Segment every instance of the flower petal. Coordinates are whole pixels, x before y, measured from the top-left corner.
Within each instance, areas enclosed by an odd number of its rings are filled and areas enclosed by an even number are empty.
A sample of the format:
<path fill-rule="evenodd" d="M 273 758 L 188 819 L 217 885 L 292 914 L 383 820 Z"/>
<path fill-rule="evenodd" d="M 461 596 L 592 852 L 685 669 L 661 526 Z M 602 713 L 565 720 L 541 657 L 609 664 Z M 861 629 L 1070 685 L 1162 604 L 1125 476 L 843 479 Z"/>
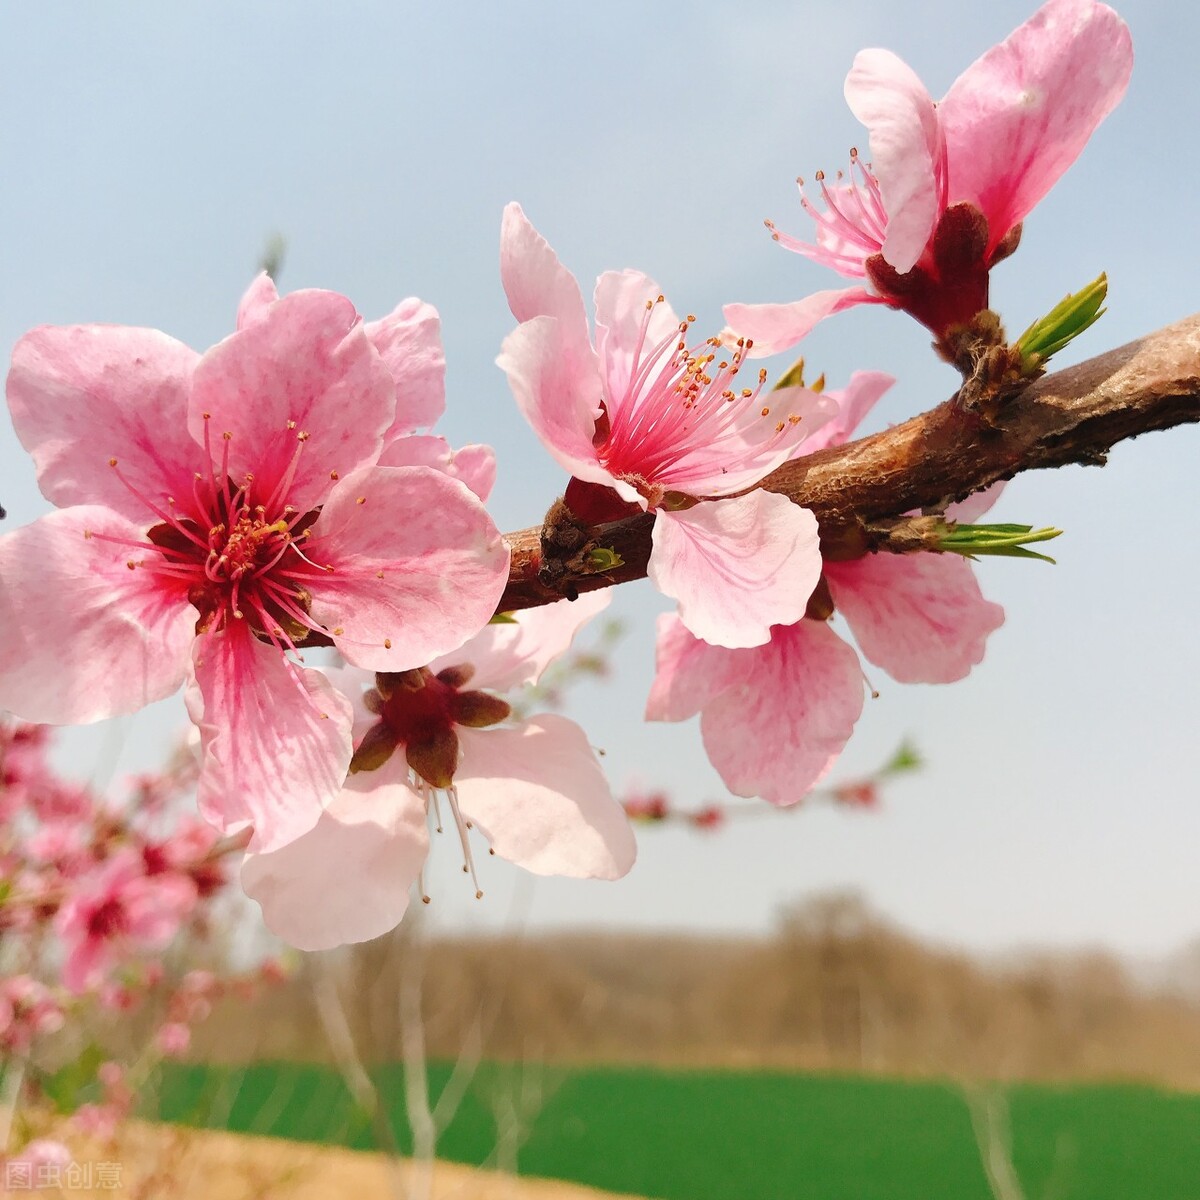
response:
<path fill-rule="evenodd" d="M 369 341 L 351 302 L 333 292 L 297 291 L 269 306 L 261 318 L 210 349 L 196 366 L 189 415 L 191 432 L 201 443 L 205 435 L 205 413 L 210 414 L 210 438 L 218 445 L 222 434 L 229 432 L 230 473 L 237 479 L 252 473 L 264 498 L 279 488 L 283 497 L 302 512 L 316 507 L 326 498 L 334 478 L 376 460 L 395 411 L 395 385 L 389 371 Z"/>
<path fill-rule="evenodd" d="M 142 541 L 141 530 L 117 514 L 98 506 L 81 506 L 53 512 L 0 538 L 0 707 L 34 723 L 86 723 L 135 711 L 174 692 L 183 681 L 197 613 L 179 586 L 165 586 L 146 570 L 129 570 L 127 562 L 138 557 L 137 550 L 104 539 L 110 537 L 132 544 Z"/>
<path fill-rule="evenodd" d="M 825 574 L 835 606 L 845 616 L 865 657 L 899 682 L 948 683 L 965 677 L 984 656 L 987 637 L 1004 622 L 1003 607 L 984 599 L 969 563 L 959 555 L 927 553 L 901 555 L 878 553 L 853 561 L 826 564 Z"/>
<path fill-rule="evenodd" d="M 343 787 L 351 756 L 352 705 L 321 672 L 293 665 L 277 648 L 257 641 L 244 622 L 234 622 L 223 632 L 201 636 L 196 643 L 193 675 L 184 694 L 190 716 L 200 730 L 202 767 L 198 788 L 199 809 L 206 820 L 226 835 L 253 824 L 256 845 L 265 851 L 277 849 L 312 829 L 325 808 Z"/>
<path fill-rule="evenodd" d="M 1091 134 L 1125 94 L 1134 57 L 1128 27 L 1110 7 L 1088 0 L 1051 0 L 1032 17 L 963 72 L 939 106 L 949 154 L 950 202 L 971 201 L 988 219 L 990 250 L 1027 215 L 1081 153 Z"/>
<path fill-rule="evenodd" d="M 741 682 L 748 667 L 753 662 L 751 650 L 732 650 L 712 645 L 692 635 L 676 614 L 668 613 L 658 616 L 656 643 L 656 672 L 645 710 L 645 720 L 676 722 L 685 720 L 697 714 L 723 692 Z"/>
<path fill-rule="evenodd" d="M 427 467 L 370 467 L 344 478 L 334 490 L 311 529 L 308 557 L 333 569 L 312 584 L 312 617 L 330 630 L 335 644 L 350 663 L 374 671 L 398 671 L 420 666 L 460 646 L 489 622 L 507 582 L 509 549 L 483 506 L 465 485 Z"/>
<path fill-rule="evenodd" d="M 260 905 L 266 925 L 280 938 L 301 950 L 314 951 L 375 938 L 398 926 L 408 906 L 411 888 L 422 868 L 430 846 L 424 802 L 409 786 L 402 754 L 377 771 L 353 774 L 311 831 L 273 852 L 261 853 L 253 842 L 244 862 L 241 875 L 243 890 Z"/>
<path fill-rule="evenodd" d="M 519 409 L 547 450 L 568 473 L 587 481 L 610 485 L 614 482 L 598 462 L 593 440 L 604 394 L 599 369 L 590 346 L 580 347 L 573 336 L 568 335 L 562 322 L 542 315 L 520 325 L 505 338 L 497 363 L 505 373 Z"/>
<path fill-rule="evenodd" d="M 692 633 L 713 644 L 733 648 L 760 645 L 769 640 L 771 625 L 795 623 L 804 615 L 808 599 L 822 574 L 817 525 L 814 515 L 781 495 L 758 490 L 736 498 L 701 503 L 682 512 L 660 511 L 655 521 L 648 575 L 661 592 L 679 601 L 679 616 Z"/>
<path fill-rule="evenodd" d="M 555 317 L 574 335 L 587 341 L 587 319 L 581 291 L 575 278 L 563 265 L 553 249 L 527 218 L 519 204 L 511 202 L 505 208 L 502 220 L 500 251 L 500 270 L 502 283 L 513 315 L 522 323 L 539 316 Z"/>
<path fill-rule="evenodd" d="M 499 726 L 488 730 L 458 729 L 463 756 L 454 778 L 461 811 L 481 828 L 496 854 L 536 874 L 612 879 L 626 875 L 636 858 L 636 843 L 624 811 L 612 795 L 601 768 L 582 729 L 572 721 L 558 715 L 540 714 L 517 726 Z"/>
<path fill-rule="evenodd" d="M 396 388 L 396 405 L 395 420 L 385 436 L 386 441 L 434 424 L 445 410 L 445 357 L 441 338 L 439 313 L 433 306 L 413 296 L 401 301 L 388 317 L 364 325 L 368 340 L 373 344 L 393 376 Z"/>
<path fill-rule="evenodd" d="M 863 303 L 885 303 L 884 299 L 859 285 L 844 289 L 835 289 L 814 293 L 801 300 L 789 303 L 744 304 L 736 303 L 724 306 L 724 315 L 732 337 L 744 337 L 754 342 L 749 357 L 764 357 L 783 352 L 795 346 L 824 318 Z"/>
<path fill-rule="evenodd" d="M 575 601 L 561 600 L 515 613 L 513 623 L 489 624 L 462 647 L 430 663 L 430 669 L 436 673 L 450 666 L 470 663 L 475 669 L 468 686 L 503 693 L 523 685 L 536 683 L 546 668 L 568 650 L 579 630 L 611 602 L 610 589 L 581 594 Z"/>
<path fill-rule="evenodd" d="M 700 731 L 710 760 L 734 795 L 759 796 L 779 806 L 797 803 L 824 776 L 850 737 L 863 706 L 863 680 L 856 653 L 825 622 L 805 619 L 790 627 L 773 629 L 770 643 L 740 656 L 745 665 L 741 683 L 719 695 L 703 709 Z"/>
<path fill-rule="evenodd" d="M 398 438 L 385 445 L 378 462 L 379 466 L 427 466 L 461 481 L 482 501 L 486 501 L 494 485 L 496 474 L 495 453 L 489 445 L 471 444 L 454 451 L 445 439 L 434 435 L 413 435 Z"/>
<path fill-rule="evenodd" d="M 640 354 L 640 361 L 645 363 L 656 347 L 665 342 L 672 344 L 680 340 L 679 318 L 669 304 L 661 298 L 661 290 L 655 281 L 639 271 L 604 272 L 597 280 L 594 295 L 596 332 L 595 347 L 606 383 L 606 396 L 610 417 L 616 414 L 631 397 L 630 390 L 635 354 Z"/>
<path fill-rule="evenodd" d="M 914 267 L 928 244 L 943 206 L 936 174 L 943 148 L 937 108 L 922 82 L 912 69 L 893 53 L 878 48 L 859 51 L 845 81 L 844 95 L 853 113 L 869 130 L 873 173 L 879 181 L 881 198 L 887 215 L 887 227 L 882 249 L 883 257 L 901 275 Z"/>
<path fill-rule="evenodd" d="M 271 276 L 264 270 L 257 275 L 241 298 L 237 313 L 236 328 L 240 330 L 256 323 L 263 319 L 271 305 L 279 299 L 279 293 Z"/>
<path fill-rule="evenodd" d="M 818 427 L 815 433 L 805 439 L 793 457 L 798 458 L 829 446 L 842 445 L 848 441 L 867 414 L 896 381 L 894 377 L 880 371 L 854 371 L 844 389 L 824 392 L 823 396 L 837 405 L 836 416 Z"/>
<path fill-rule="evenodd" d="M 149 524 L 153 519 L 147 503 L 164 506 L 166 496 L 191 496 L 193 474 L 203 463 L 203 453 L 187 427 L 188 398 L 198 355 L 188 347 L 157 330 L 95 325 L 36 328 L 17 342 L 6 388 L 15 432 L 34 460 L 42 493 L 56 505 L 102 504 L 122 515 Z M 125 484 L 109 464 L 116 458 Z"/>

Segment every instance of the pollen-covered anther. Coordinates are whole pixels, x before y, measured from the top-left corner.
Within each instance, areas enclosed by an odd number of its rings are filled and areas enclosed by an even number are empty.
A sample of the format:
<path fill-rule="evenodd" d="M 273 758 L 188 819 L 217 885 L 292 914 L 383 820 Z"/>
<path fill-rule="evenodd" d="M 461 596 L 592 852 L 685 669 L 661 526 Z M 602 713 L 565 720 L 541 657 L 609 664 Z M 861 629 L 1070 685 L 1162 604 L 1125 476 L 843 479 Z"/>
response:
<path fill-rule="evenodd" d="M 339 480 L 340 476 L 336 470 L 330 471 L 330 479 L 335 482 Z"/>
<path fill-rule="evenodd" d="M 392 642 L 390 638 L 385 638 L 383 644 L 384 648 L 388 650 L 392 649 Z"/>
<path fill-rule="evenodd" d="M 366 501 L 366 496 L 361 496 L 356 499 L 356 505 L 364 505 Z"/>

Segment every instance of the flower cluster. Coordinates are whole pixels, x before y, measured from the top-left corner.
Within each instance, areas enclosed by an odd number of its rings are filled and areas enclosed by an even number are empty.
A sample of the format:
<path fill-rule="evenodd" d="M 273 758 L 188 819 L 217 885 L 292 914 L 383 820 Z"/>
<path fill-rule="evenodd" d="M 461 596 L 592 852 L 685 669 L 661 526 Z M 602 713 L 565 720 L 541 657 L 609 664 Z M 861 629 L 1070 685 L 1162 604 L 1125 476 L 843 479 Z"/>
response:
<path fill-rule="evenodd" d="M 62 987 L 77 995 L 108 985 L 131 957 L 157 954 L 226 882 L 226 855 L 246 851 L 240 878 L 272 929 L 302 948 L 375 937 L 401 920 L 430 850 L 430 827 L 453 826 L 471 877 L 476 833 L 493 853 L 536 873 L 614 879 L 631 869 L 636 851 L 628 818 L 662 820 L 669 810 L 652 797 L 618 804 L 583 730 L 558 713 L 530 713 L 540 675 L 605 603 L 564 584 L 560 602 L 505 615 L 511 552 L 485 508 L 497 470 L 490 447 L 454 448 L 431 431 L 446 407 L 439 314 L 411 297 L 380 320 L 365 321 L 345 296 L 314 289 L 282 296 L 264 273 L 241 299 L 234 333 L 202 354 L 157 330 L 97 325 L 35 328 L 16 344 L 6 390 L 14 428 L 55 511 L 0 538 L 0 707 L 30 723 L 87 723 L 131 712 L 181 689 L 196 732 L 198 761 L 138 787 L 138 811 L 150 820 L 193 783 L 204 824 L 179 819 L 159 838 L 47 770 L 42 730 L 19 724 L 0 731 L 1 927 L 23 934 L 51 925 L 64 956 Z M 976 666 L 1004 613 L 980 594 L 962 540 L 927 553 L 871 553 L 763 482 L 794 459 L 845 442 L 893 380 L 879 372 L 858 372 L 836 393 L 790 369 L 772 386 L 758 358 L 792 347 L 823 317 L 862 303 L 911 313 L 973 382 L 988 376 L 961 346 L 986 332 L 1021 387 L 1041 361 L 1097 316 L 1103 286 L 1021 351 L 1004 345 L 988 307 L 990 269 L 1017 249 L 1022 223 L 1123 95 L 1133 62 L 1126 25 L 1097 0 L 1052 0 L 964 72 L 939 103 L 894 54 L 863 50 L 846 79 L 846 100 L 870 132 L 871 162 L 851 151 L 849 172 L 800 197 L 816 228 L 811 242 L 771 231 L 779 243 L 856 281 L 789 304 L 731 304 L 708 337 L 670 307 L 657 283 L 637 270 L 607 271 L 596 281 L 591 322 L 580 286 L 515 202 L 503 211 L 499 277 L 515 322 L 497 358 L 521 413 L 569 479 L 562 498 L 584 574 L 622 566 L 604 531 L 615 522 L 653 523 L 646 575 L 677 608 L 660 619 L 648 719 L 678 721 L 699 714 L 705 749 L 732 793 L 792 805 L 818 784 L 849 738 L 865 702 L 861 656 L 900 682 L 951 683 Z M 31 978 L 0 993 L 5 1038 L 23 1045 L 53 1024 L 62 1005 Z M 158 1037 L 165 1054 L 181 1051 L 196 1004 L 184 997 Z M 945 522 L 974 519 L 996 497 L 994 491 L 937 507 Z M 871 807 L 877 793 L 868 780 L 833 793 L 838 803 Z M 724 817 L 713 805 L 688 819 L 710 829 Z M 537 579 L 554 586 L 545 538 Z"/>

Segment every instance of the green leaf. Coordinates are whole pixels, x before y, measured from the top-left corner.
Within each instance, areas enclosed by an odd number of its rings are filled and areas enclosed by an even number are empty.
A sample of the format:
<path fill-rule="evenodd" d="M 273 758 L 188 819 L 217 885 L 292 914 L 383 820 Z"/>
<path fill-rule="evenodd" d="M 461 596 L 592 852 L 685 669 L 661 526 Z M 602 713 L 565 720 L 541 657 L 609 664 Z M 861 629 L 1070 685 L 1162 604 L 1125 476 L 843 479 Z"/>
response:
<path fill-rule="evenodd" d="M 1098 320 L 1105 310 L 1102 306 L 1107 294 L 1107 277 L 1104 273 L 1081 291 L 1069 295 L 1047 314 L 1032 324 L 1017 341 L 1016 347 L 1021 356 L 1023 370 L 1029 375 Z"/>

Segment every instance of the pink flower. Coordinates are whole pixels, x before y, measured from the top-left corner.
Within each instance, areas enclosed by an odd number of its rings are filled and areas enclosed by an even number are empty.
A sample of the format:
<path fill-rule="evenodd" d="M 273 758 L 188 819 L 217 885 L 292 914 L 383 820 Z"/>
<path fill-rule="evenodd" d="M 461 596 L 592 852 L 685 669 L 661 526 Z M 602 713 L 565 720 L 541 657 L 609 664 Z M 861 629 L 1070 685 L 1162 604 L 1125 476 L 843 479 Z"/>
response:
<path fill-rule="evenodd" d="M 490 851 L 536 874 L 613 879 L 631 868 L 636 848 L 630 827 L 581 728 L 553 713 L 511 722 L 509 704 L 498 695 L 535 682 L 549 663 L 567 650 L 578 628 L 605 605 L 608 597 L 598 593 L 517 614 L 516 623 L 490 625 L 461 649 L 407 675 L 340 673 L 339 685 L 353 692 L 356 705 L 356 770 L 311 833 L 272 853 L 259 853 L 253 842 L 241 873 L 245 891 L 260 903 L 268 927 L 291 944 L 308 951 L 379 936 L 400 922 L 429 850 L 428 813 L 452 821 L 461 841 L 465 867 L 475 874 L 467 831 L 476 827 L 490 843 Z"/>
<path fill-rule="evenodd" d="M 186 1053 L 190 1043 L 191 1031 L 188 1025 L 180 1022 L 168 1022 L 159 1028 L 155 1037 L 155 1042 L 159 1053 L 168 1058 L 177 1058 Z"/>
<path fill-rule="evenodd" d="M 399 414 L 396 383 L 406 347 L 429 344 L 429 331 L 403 341 L 395 318 L 366 327 L 348 300 L 331 292 L 303 291 L 272 301 L 261 281 L 245 302 L 240 330 L 201 356 L 158 331 L 100 326 L 36 329 L 18 342 L 7 387 L 14 427 L 36 462 L 41 489 L 61 509 L 0 539 L 0 705 L 37 722 L 88 722 L 136 710 L 187 683 L 187 708 L 201 731 L 200 807 L 205 818 L 226 833 L 253 824 L 262 845 L 281 844 L 310 829 L 343 781 L 351 752 L 351 707 L 319 672 L 299 666 L 287 653 L 310 632 L 329 637 L 347 660 L 373 670 L 405 669 L 460 645 L 489 618 L 506 580 L 508 551 L 480 503 L 464 486 L 434 469 L 377 465 L 389 444 L 435 413 L 428 382 Z M 423 356 L 415 353 L 417 380 L 436 374 Z"/>
<path fill-rule="evenodd" d="M 831 412 L 827 403 L 803 387 L 761 394 L 765 372 L 746 388 L 738 377 L 748 345 L 723 346 L 719 337 L 688 347 L 691 318 L 681 322 L 650 279 L 637 272 L 607 273 L 598 278 L 595 295 L 596 329 L 593 348 L 579 286 L 515 203 L 505 209 L 501 243 L 501 274 L 512 311 L 521 324 L 505 341 L 500 359 L 520 409 L 549 451 L 576 480 L 612 489 L 622 502 L 656 512 L 648 574 L 659 590 L 678 601 L 682 619 L 696 635 L 721 646 L 750 646 L 767 641 L 770 625 L 798 619 L 819 575 L 816 523 L 811 514 L 778 495 L 758 490 L 736 498 L 692 502 L 695 497 L 725 497 L 753 485 L 788 458 L 795 446 Z"/>
<path fill-rule="evenodd" d="M 163 950 L 196 902 L 196 889 L 189 879 L 175 873 L 146 877 L 141 854 L 129 848 L 119 852 L 99 868 L 94 876 L 78 881 L 56 916 L 56 928 L 68 955 L 62 974 L 64 984 L 76 994 L 100 983 L 107 972 L 120 965 L 131 954 Z"/>
<path fill-rule="evenodd" d="M 935 103 L 913 70 L 891 52 L 872 48 L 859 53 L 846 80 L 845 94 L 853 113 L 869 129 L 873 161 L 868 165 L 852 150 L 848 174 L 831 185 L 818 173 L 823 210 L 809 199 L 801 182 L 801 203 L 817 224 L 815 244 L 770 229 L 779 243 L 866 285 L 818 293 L 793 304 L 729 305 L 725 317 L 737 332 L 754 339 L 756 354 L 776 353 L 796 344 L 824 316 L 859 303 L 885 303 L 908 312 L 940 337 L 988 306 L 989 269 L 1017 248 L 1021 223 L 1080 153 L 1094 130 L 1123 97 L 1133 67 L 1129 28 L 1110 8 L 1093 0 L 1050 0 L 1033 17 L 968 67 L 941 101 Z"/>
<path fill-rule="evenodd" d="M 656 674 L 646 709 L 647 720 L 681 721 L 700 713 L 702 739 L 711 762 L 734 795 L 760 796 L 779 806 L 797 803 L 825 775 L 848 741 L 863 706 L 863 677 L 857 654 L 832 628 L 827 619 L 840 609 L 864 656 L 900 682 L 947 683 L 964 677 L 983 657 L 987 636 L 1003 622 L 1003 609 L 983 598 L 968 562 L 958 555 L 926 553 L 905 555 L 877 554 L 846 562 L 827 562 L 807 617 L 792 625 L 775 627 L 765 646 L 740 649 L 715 648 L 692 636 L 676 615 L 659 617 Z M 838 417 L 817 434 L 813 444 L 841 444 L 893 380 L 878 372 L 857 372 L 843 393 L 830 393 L 841 405 Z M 972 516 L 982 511 L 979 497 L 971 497 Z"/>

